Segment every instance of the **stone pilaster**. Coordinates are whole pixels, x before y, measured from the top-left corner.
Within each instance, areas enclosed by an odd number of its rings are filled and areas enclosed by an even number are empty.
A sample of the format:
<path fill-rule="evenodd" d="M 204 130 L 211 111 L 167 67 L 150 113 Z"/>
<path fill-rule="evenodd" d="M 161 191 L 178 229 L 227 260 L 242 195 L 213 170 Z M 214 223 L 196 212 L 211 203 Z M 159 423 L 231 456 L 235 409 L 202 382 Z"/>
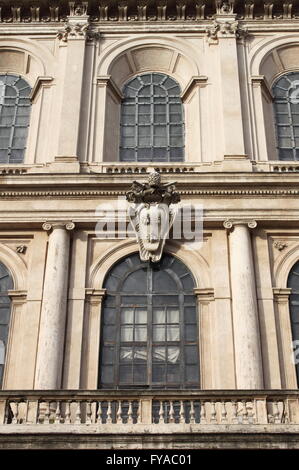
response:
<path fill-rule="evenodd" d="M 61 382 L 65 329 L 68 277 L 69 256 L 70 242 L 70 232 L 75 226 L 73 222 L 69 222 L 65 223 L 61 222 L 49 223 L 47 222 L 43 224 L 43 229 L 51 232 L 49 236 L 48 249 L 44 282 L 40 324 L 35 383 L 35 389 L 59 389 L 61 386 Z"/>
<path fill-rule="evenodd" d="M 236 378 L 237 389 L 259 389 L 263 388 L 262 356 L 261 351 L 256 288 L 254 266 L 251 239 L 249 228 L 254 229 L 257 224 L 254 220 L 250 221 L 242 220 L 225 220 L 224 227 L 230 231 L 229 238 L 231 283 L 232 299 L 234 342 L 235 350 Z"/>

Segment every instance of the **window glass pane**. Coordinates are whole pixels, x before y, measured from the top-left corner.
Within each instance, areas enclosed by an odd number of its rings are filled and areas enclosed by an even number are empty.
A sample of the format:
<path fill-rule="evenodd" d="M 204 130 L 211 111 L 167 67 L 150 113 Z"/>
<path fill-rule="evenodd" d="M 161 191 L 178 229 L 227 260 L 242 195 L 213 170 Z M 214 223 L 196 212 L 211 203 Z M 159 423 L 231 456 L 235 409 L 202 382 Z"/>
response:
<path fill-rule="evenodd" d="M 193 307 L 185 307 L 184 311 L 185 317 L 185 322 L 188 323 L 196 323 L 196 310 L 195 306 Z"/>
<path fill-rule="evenodd" d="M 102 366 L 101 369 L 101 382 L 104 384 L 112 384 L 114 380 L 114 371 L 112 366 Z"/>
<path fill-rule="evenodd" d="M 122 327 L 121 330 L 121 341 L 128 342 L 132 342 L 133 340 L 133 326 L 131 327 Z"/>
<path fill-rule="evenodd" d="M 174 309 L 168 308 L 167 315 L 167 322 L 170 323 L 179 323 L 179 311 L 178 309 Z"/>
<path fill-rule="evenodd" d="M 197 336 L 197 331 L 194 325 L 185 325 L 185 337 L 186 341 L 195 341 Z"/>
<path fill-rule="evenodd" d="M 165 336 L 165 326 L 154 325 L 153 328 L 153 340 L 154 342 L 165 341 L 166 337 Z"/>
<path fill-rule="evenodd" d="M 134 312 L 133 308 L 123 308 L 121 312 L 121 323 L 133 323 L 134 319 Z"/>
<path fill-rule="evenodd" d="M 143 323 L 147 323 L 147 310 L 138 308 L 135 311 L 135 323 L 139 324 Z"/>
<path fill-rule="evenodd" d="M 188 365 L 187 365 L 185 370 L 186 372 L 186 381 L 189 382 L 194 383 L 198 382 L 199 378 L 199 370 L 197 365 L 192 366 Z"/>
<path fill-rule="evenodd" d="M 134 337 L 135 335 L 135 341 L 146 341 L 147 339 L 147 327 L 145 326 L 135 326 Z"/>
<path fill-rule="evenodd" d="M 113 364 L 114 362 L 114 347 L 107 347 L 107 346 L 103 348 L 102 357 L 103 363 L 106 364 Z"/>
<path fill-rule="evenodd" d="M 170 363 L 174 363 L 179 362 L 180 355 L 180 351 L 179 347 L 170 347 L 170 345 L 167 349 L 167 361 Z"/>
<path fill-rule="evenodd" d="M 165 362 L 166 360 L 166 348 L 164 347 L 154 347 L 153 350 L 153 362 Z"/>
<path fill-rule="evenodd" d="M 119 368 L 119 379 L 121 384 L 129 384 L 133 383 L 133 372 L 131 364 L 130 366 L 120 365 Z"/>
<path fill-rule="evenodd" d="M 153 367 L 152 377 L 153 383 L 165 383 L 165 366 L 163 365 L 159 365 L 155 364 Z"/>
<path fill-rule="evenodd" d="M 114 308 L 105 307 L 104 312 L 103 319 L 104 317 L 104 324 L 106 325 L 111 324 L 115 324 L 116 316 L 116 312 Z"/>
<path fill-rule="evenodd" d="M 146 362 L 147 360 L 147 349 L 145 348 L 135 346 L 134 353 L 134 361 L 135 363 L 142 362 Z"/>
<path fill-rule="evenodd" d="M 153 311 L 153 322 L 156 323 L 165 323 L 166 319 L 166 313 L 164 309 L 155 308 Z"/>
<path fill-rule="evenodd" d="M 180 331 L 179 327 L 175 326 L 167 326 L 167 341 L 179 341 L 180 337 Z"/>
<path fill-rule="evenodd" d="M 134 383 L 139 384 L 137 383 L 142 383 L 146 384 L 147 380 L 147 371 L 146 366 L 139 364 L 134 366 Z"/>
<path fill-rule="evenodd" d="M 131 347 L 121 347 L 120 350 L 120 361 L 123 362 L 131 362 L 133 359 L 133 348 Z"/>
<path fill-rule="evenodd" d="M 167 368 L 167 382 L 173 382 L 175 383 L 180 382 L 180 367 L 177 365 L 168 365 Z"/>
<path fill-rule="evenodd" d="M 198 360 L 198 350 L 197 346 L 194 346 L 189 345 L 185 346 L 185 355 L 186 363 L 189 364 L 197 364 Z"/>

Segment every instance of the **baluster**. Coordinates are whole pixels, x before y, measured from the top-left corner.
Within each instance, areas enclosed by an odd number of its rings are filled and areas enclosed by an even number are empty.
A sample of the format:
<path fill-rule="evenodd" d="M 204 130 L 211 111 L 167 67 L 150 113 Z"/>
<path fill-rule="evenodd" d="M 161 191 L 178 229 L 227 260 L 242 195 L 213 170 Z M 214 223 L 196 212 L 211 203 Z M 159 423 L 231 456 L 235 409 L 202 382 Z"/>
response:
<path fill-rule="evenodd" d="M 237 402 L 235 400 L 231 400 L 232 408 L 232 424 L 238 424 L 237 407 Z"/>
<path fill-rule="evenodd" d="M 71 402 L 69 401 L 66 402 L 65 419 L 65 424 L 71 424 L 71 413 L 70 406 Z"/>
<path fill-rule="evenodd" d="M 44 420 L 43 424 L 49 424 L 50 422 L 50 402 L 48 401 L 46 402 L 45 403 L 45 407 Z"/>
<path fill-rule="evenodd" d="M 9 410 L 11 409 L 9 401 L 7 399 L 5 406 L 4 424 L 8 424 Z"/>
<path fill-rule="evenodd" d="M 117 424 L 122 424 L 122 407 L 121 400 L 119 400 L 118 403 L 117 418 Z"/>
<path fill-rule="evenodd" d="M 173 406 L 173 402 L 174 401 L 170 400 L 170 404 L 169 417 L 169 423 L 174 423 L 175 421 L 174 410 Z"/>
<path fill-rule="evenodd" d="M 133 418 L 132 405 L 132 401 L 129 401 L 128 417 L 127 424 L 133 424 Z"/>
<path fill-rule="evenodd" d="M 280 417 L 279 409 L 278 405 L 278 401 L 273 401 L 274 415 L 274 423 L 276 424 L 281 422 Z"/>
<path fill-rule="evenodd" d="M 102 405 L 100 400 L 98 403 L 98 408 L 97 412 L 96 421 L 97 424 L 101 424 L 103 423 L 102 416 Z"/>
<path fill-rule="evenodd" d="M 225 401 L 222 401 L 222 405 L 221 418 L 221 423 L 227 423 L 227 413 Z"/>
<path fill-rule="evenodd" d="M 246 404 L 246 400 L 242 400 L 243 405 L 242 416 L 242 423 L 244 424 L 248 424 L 248 412 Z"/>
<path fill-rule="evenodd" d="M 14 402 L 15 406 L 15 410 L 14 412 L 12 408 L 12 411 L 13 413 L 12 424 L 18 424 L 19 410 L 19 402 L 17 401 Z"/>
<path fill-rule="evenodd" d="M 160 400 L 159 418 L 159 424 L 163 424 L 164 422 L 164 416 L 163 401 Z"/>
<path fill-rule="evenodd" d="M 195 424 L 195 417 L 194 404 L 194 400 L 190 400 L 190 424 Z"/>
<path fill-rule="evenodd" d="M 205 402 L 206 401 L 202 400 L 200 402 L 200 424 L 206 424 L 207 422 L 206 417 Z"/>
<path fill-rule="evenodd" d="M 217 422 L 216 415 L 216 406 L 214 401 L 211 401 L 211 416 L 210 421 L 211 423 L 215 423 Z"/>
<path fill-rule="evenodd" d="M 284 424 L 288 424 L 290 423 L 289 412 L 289 403 L 288 399 L 285 399 L 283 402 L 283 411 L 282 420 L 281 420 Z"/>
<path fill-rule="evenodd" d="M 81 400 L 77 401 L 77 407 L 75 417 L 75 424 L 81 424 L 81 401 L 79 401 Z"/>
<path fill-rule="evenodd" d="M 180 410 L 179 417 L 180 415 L 179 422 L 181 424 L 185 424 L 185 419 L 184 404 L 182 399 L 180 402 Z"/>
<path fill-rule="evenodd" d="M 61 420 L 61 406 L 60 401 L 57 401 L 56 403 L 55 420 L 55 424 L 60 424 Z"/>
<path fill-rule="evenodd" d="M 248 422 L 251 424 L 255 423 L 254 422 L 254 403 L 252 400 L 250 403 L 251 406 L 248 409 Z"/>
<path fill-rule="evenodd" d="M 86 424 L 92 424 L 92 408 L 91 401 L 87 401 L 87 405 L 86 418 Z"/>
<path fill-rule="evenodd" d="M 111 401 L 108 401 L 107 417 L 106 423 L 108 424 L 112 424 L 112 414 L 111 405 Z"/>
<path fill-rule="evenodd" d="M 142 420 L 141 411 L 141 401 L 140 399 L 138 403 L 137 418 L 137 424 L 141 424 Z"/>

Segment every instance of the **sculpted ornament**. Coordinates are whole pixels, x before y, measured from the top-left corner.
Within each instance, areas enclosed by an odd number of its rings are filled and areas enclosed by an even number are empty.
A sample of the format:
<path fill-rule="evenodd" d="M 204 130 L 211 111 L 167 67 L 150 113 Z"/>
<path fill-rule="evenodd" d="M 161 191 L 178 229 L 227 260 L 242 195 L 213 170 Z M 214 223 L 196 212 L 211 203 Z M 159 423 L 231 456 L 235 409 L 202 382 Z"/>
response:
<path fill-rule="evenodd" d="M 148 182 L 144 184 L 134 181 L 132 187 L 126 194 L 127 201 L 131 204 L 129 214 L 131 223 L 136 234 L 137 241 L 139 245 L 140 257 L 142 261 L 149 261 L 156 262 L 160 260 L 168 233 L 172 225 L 177 211 L 172 205 L 177 203 L 181 200 L 179 193 L 175 191 L 175 183 L 162 184 L 159 172 L 152 172 L 148 178 Z"/>
<path fill-rule="evenodd" d="M 225 38 L 226 37 L 235 37 L 239 39 L 248 35 L 247 30 L 240 27 L 238 21 L 232 20 L 234 21 L 215 19 L 212 25 L 206 29 L 206 33 L 209 44 L 218 44 L 218 39 L 221 37 Z"/>

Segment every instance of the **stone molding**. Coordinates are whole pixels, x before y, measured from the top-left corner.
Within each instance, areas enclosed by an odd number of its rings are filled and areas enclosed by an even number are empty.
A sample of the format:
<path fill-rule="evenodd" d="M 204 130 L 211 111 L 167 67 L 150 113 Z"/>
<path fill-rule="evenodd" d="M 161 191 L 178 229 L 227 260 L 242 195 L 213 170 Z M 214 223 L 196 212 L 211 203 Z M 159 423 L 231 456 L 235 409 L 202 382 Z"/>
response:
<path fill-rule="evenodd" d="M 181 98 L 184 103 L 186 100 L 192 92 L 196 87 L 205 87 L 208 83 L 208 77 L 206 76 L 193 76 L 190 80 L 181 94 Z"/>
<path fill-rule="evenodd" d="M 275 301 L 278 303 L 288 303 L 290 295 L 292 291 L 292 289 L 290 288 L 275 288 L 277 287 L 273 288 L 274 301 Z"/>
<path fill-rule="evenodd" d="M 29 100 L 30 99 L 32 103 L 33 101 L 34 103 L 35 99 L 42 87 L 47 87 L 51 86 L 54 79 L 52 78 L 54 77 L 46 76 L 38 76 L 32 90 L 29 96 Z"/>
<path fill-rule="evenodd" d="M 121 102 L 123 98 L 123 94 L 110 75 L 106 76 L 99 76 L 96 78 L 96 82 L 97 86 L 102 87 L 107 87 L 112 93 L 116 99 L 119 103 Z"/>
<path fill-rule="evenodd" d="M 8 290 L 8 295 L 14 304 L 22 304 L 26 301 L 27 297 L 27 291 L 25 290 Z"/>
<path fill-rule="evenodd" d="M 263 75 L 259 75 L 261 76 L 252 76 L 251 78 L 251 82 L 253 87 L 261 87 L 262 90 L 265 94 L 268 100 L 271 102 L 275 99 L 274 98 L 265 76 Z"/>

